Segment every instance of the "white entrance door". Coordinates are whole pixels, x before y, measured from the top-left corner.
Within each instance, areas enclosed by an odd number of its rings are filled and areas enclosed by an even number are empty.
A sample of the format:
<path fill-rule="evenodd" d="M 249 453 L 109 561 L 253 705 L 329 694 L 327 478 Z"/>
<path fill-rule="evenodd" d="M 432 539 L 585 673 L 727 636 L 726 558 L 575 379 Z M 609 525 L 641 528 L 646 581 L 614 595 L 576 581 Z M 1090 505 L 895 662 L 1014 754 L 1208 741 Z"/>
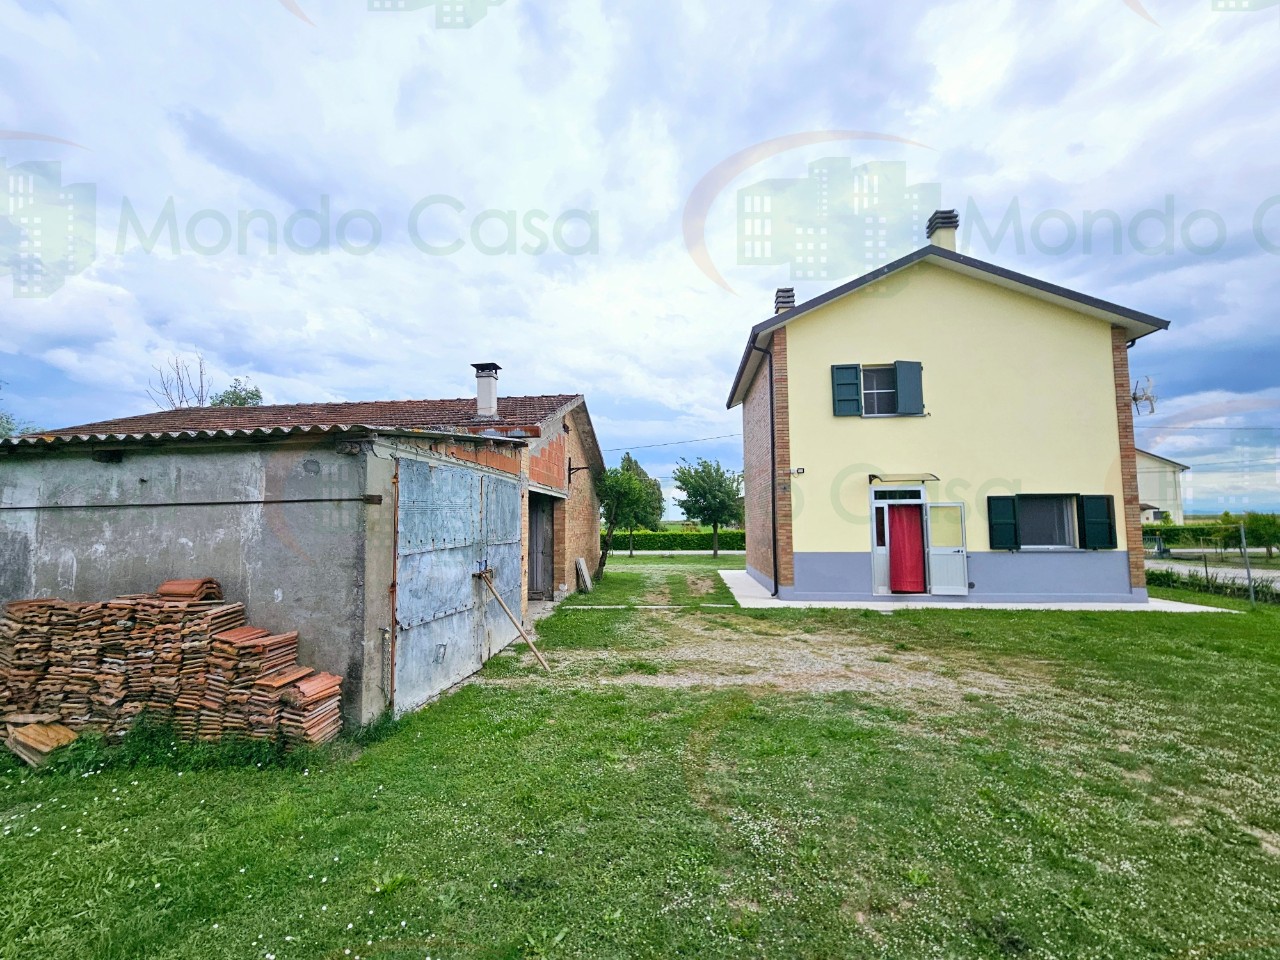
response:
<path fill-rule="evenodd" d="M 969 590 L 963 504 L 927 504 L 927 551 L 929 570 L 930 592 L 935 595 L 966 596 Z"/>

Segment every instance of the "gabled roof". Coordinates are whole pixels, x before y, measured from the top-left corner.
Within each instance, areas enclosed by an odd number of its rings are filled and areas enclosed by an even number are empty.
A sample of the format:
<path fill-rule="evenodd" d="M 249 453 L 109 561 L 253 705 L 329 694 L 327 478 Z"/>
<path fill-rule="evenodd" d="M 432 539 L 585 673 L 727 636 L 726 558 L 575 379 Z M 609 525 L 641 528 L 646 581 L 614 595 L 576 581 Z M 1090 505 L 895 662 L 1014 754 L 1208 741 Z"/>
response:
<path fill-rule="evenodd" d="M 593 473 L 604 469 L 604 462 L 583 396 L 579 393 L 499 398 L 497 417 L 478 417 L 475 399 L 384 401 L 235 407 L 201 407 L 177 409 L 62 428 L 0 440 L 0 452 L 75 444 L 262 439 L 311 434 L 385 434 L 520 443 L 526 438 L 543 436 L 545 422 L 563 416 L 572 421 L 584 444 Z"/>
<path fill-rule="evenodd" d="M 1187 465 L 1142 449 L 1134 447 L 1137 454 L 1143 455 L 1170 465 L 1182 471 L 1190 470 L 1192 465 Z"/>
<path fill-rule="evenodd" d="M 731 408 L 741 403 L 760 363 L 760 354 L 753 346 L 763 347 L 773 331 L 808 313 L 916 264 L 926 262 L 1098 318 L 1125 329 L 1132 340 L 1169 327 L 1168 321 L 1044 281 L 935 245 L 928 245 L 906 256 L 833 289 L 786 312 L 753 326 L 726 405 Z"/>

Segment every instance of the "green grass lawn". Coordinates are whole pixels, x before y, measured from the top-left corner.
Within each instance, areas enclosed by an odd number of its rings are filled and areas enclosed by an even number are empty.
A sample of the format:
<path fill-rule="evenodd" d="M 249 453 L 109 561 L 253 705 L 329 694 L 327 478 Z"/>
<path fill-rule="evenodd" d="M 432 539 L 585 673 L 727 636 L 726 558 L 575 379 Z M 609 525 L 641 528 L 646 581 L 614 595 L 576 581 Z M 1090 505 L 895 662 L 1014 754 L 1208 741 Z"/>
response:
<path fill-rule="evenodd" d="M 627 605 L 663 605 L 696 606 L 701 604 L 736 605 L 733 595 L 714 571 L 745 569 L 745 555 L 723 555 L 717 559 L 706 555 L 672 554 L 629 557 L 624 554 L 610 556 L 603 576 L 590 594 L 576 594 L 565 601 L 566 606 Z"/>
<path fill-rule="evenodd" d="M 75 764 L 39 775 L 0 759 L 0 958 L 390 958 L 953 957 L 1278 958 L 1280 941 L 1280 611 L 1198 615 L 979 611 L 747 611 L 678 605 L 668 610 L 562 608 L 537 627 L 554 672 L 548 679 L 522 648 L 499 655 L 472 684 L 364 746 L 348 742 L 283 765 L 226 767 L 210 752 L 180 750 L 147 766 Z M 618 597 L 698 595 L 716 566 L 709 557 L 611 564 Z M 1162 591 L 1160 595 L 1238 609 L 1233 601 Z"/>

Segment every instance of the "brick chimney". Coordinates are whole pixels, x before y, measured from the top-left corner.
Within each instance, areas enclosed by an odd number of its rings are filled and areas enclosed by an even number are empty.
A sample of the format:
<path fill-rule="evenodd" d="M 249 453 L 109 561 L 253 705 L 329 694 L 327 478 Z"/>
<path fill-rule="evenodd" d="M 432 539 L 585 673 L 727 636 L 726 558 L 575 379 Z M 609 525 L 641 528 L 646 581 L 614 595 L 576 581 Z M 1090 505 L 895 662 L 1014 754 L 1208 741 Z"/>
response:
<path fill-rule="evenodd" d="M 959 218 L 958 213 L 955 209 L 934 211 L 927 224 L 927 237 L 931 244 L 953 251 L 957 251 L 957 236 L 959 225 Z"/>
<path fill-rule="evenodd" d="M 793 309 L 796 305 L 794 288 L 777 288 L 775 296 L 775 314 L 779 314 L 787 312 Z"/>
<path fill-rule="evenodd" d="M 497 388 L 498 372 L 501 368 L 497 363 L 472 363 L 472 367 L 476 370 L 477 388 L 477 416 L 481 418 L 495 418 L 498 414 L 498 401 Z"/>

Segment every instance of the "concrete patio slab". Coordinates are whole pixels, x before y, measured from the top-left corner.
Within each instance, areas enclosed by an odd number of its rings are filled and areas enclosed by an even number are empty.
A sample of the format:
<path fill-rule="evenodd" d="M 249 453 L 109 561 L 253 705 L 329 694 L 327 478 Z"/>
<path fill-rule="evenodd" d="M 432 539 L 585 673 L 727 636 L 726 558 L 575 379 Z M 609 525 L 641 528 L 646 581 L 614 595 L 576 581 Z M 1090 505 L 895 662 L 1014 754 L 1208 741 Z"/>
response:
<path fill-rule="evenodd" d="M 1087 602 L 1033 603 L 1021 604 L 1009 603 L 879 601 L 870 602 L 852 601 L 791 601 L 772 598 L 768 590 L 744 571 L 722 570 L 720 574 L 742 608 L 750 609 L 814 608 L 819 609 L 857 609 L 891 613 L 902 609 L 965 610 L 983 609 L 994 610 L 1050 610 L 1183 613 L 1238 613 L 1239 611 L 1159 599 L 1152 599 L 1145 603 L 1091 603 Z"/>

